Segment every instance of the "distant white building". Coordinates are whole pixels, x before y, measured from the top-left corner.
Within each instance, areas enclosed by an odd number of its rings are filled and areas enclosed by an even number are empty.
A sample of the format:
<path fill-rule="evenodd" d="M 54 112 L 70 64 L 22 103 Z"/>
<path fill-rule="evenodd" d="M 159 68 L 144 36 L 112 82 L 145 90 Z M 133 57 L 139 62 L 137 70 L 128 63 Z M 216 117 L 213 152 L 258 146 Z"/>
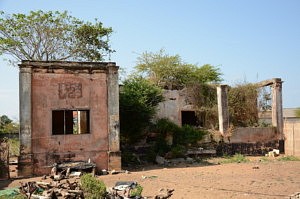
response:
<path fill-rule="evenodd" d="M 296 112 L 297 108 L 284 108 L 283 111 L 283 120 L 285 124 L 286 122 L 293 123 L 300 123 L 300 117 L 298 117 L 296 116 Z M 272 122 L 272 116 L 271 109 L 270 111 L 266 111 L 262 112 L 259 113 L 259 121 L 262 125 L 262 123 L 267 124 L 271 124 Z"/>

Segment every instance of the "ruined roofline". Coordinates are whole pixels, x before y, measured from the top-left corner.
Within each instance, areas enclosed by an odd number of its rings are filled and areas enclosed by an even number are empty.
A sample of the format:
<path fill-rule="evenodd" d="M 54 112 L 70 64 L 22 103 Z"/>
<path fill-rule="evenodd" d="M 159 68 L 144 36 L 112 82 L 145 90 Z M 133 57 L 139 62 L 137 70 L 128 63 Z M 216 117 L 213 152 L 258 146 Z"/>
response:
<path fill-rule="evenodd" d="M 282 78 L 275 78 L 267 80 L 266 80 L 256 83 L 256 85 L 258 85 L 260 87 L 268 86 L 276 83 L 282 83 L 284 82 L 280 79 Z"/>
<path fill-rule="evenodd" d="M 97 70 L 108 70 L 106 69 L 111 68 L 118 69 L 119 67 L 118 65 L 117 67 L 115 62 L 85 62 L 65 61 L 36 61 L 22 60 L 22 64 L 19 64 L 19 68 L 24 68 L 43 69 L 59 69 L 78 70 L 82 69 Z"/>

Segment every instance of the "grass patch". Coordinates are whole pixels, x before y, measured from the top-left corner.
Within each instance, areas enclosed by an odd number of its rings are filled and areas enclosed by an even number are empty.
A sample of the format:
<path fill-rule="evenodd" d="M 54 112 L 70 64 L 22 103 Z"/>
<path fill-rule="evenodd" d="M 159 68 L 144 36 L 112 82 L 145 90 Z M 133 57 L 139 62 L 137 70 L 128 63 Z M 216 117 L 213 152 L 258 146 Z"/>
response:
<path fill-rule="evenodd" d="M 225 157 L 225 159 L 220 162 L 222 163 L 242 163 L 251 161 L 244 156 L 245 155 L 240 154 L 236 154 L 233 156 L 229 157 Z"/>
<path fill-rule="evenodd" d="M 262 157 L 258 160 L 261 162 L 268 162 L 273 161 L 268 157 L 264 157 L 266 156 Z"/>
<path fill-rule="evenodd" d="M 279 157 L 278 160 L 281 161 L 300 161 L 300 158 L 293 156 L 282 156 L 284 157 Z"/>

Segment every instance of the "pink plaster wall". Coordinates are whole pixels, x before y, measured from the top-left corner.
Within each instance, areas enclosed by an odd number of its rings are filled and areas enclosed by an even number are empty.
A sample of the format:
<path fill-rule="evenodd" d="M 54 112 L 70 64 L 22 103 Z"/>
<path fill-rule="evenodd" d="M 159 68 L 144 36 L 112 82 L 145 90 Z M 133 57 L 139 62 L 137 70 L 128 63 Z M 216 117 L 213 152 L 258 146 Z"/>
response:
<path fill-rule="evenodd" d="M 34 162 L 34 174 L 46 174 L 49 170 L 49 166 L 58 161 L 65 161 L 69 160 L 76 161 L 86 161 L 90 158 L 97 165 L 97 169 L 107 169 L 108 155 L 107 156 L 108 146 L 108 126 L 107 91 L 106 73 L 84 73 L 70 74 L 54 70 L 54 73 L 48 73 L 44 71 L 34 72 L 32 75 L 32 150 Z M 59 109 L 85 109 L 90 110 L 90 134 L 74 135 L 52 135 L 52 110 Z M 74 98 L 67 97 L 63 99 L 59 97 L 59 83 L 70 83 L 81 84 L 82 92 Z"/>

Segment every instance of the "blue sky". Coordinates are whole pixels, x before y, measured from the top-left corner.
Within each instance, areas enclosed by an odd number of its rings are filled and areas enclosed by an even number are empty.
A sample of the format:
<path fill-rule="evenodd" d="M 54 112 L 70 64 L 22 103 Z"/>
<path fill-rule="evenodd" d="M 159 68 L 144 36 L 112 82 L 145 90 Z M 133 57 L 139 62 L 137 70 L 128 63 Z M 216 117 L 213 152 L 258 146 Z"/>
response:
<path fill-rule="evenodd" d="M 300 0 L 263 0 L 225 0 L 216 0 L 212 1 L 196 0 L 183 1 L 179 0 L 77 0 L 0 0 L 0 9 L 8 13 L 27 13 L 32 10 L 57 10 L 62 11 L 67 10 L 74 17 L 87 21 L 93 21 L 96 17 L 107 27 L 113 27 L 114 33 L 111 38 L 111 45 L 116 51 L 110 59 L 129 72 L 135 65 L 138 54 L 147 51 L 158 52 L 162 47 L 171 55 L 179 54 L 185 62 L 201 65 L 210 64 L 219 67 L 223 75 L 223 83 L 233 85 L 238 82 L 254 82 L 278 77 L 283 79 L 283 104 L 285 108 L 294 107 L 300 107 L 300 89 L 298 88 L 300 76 Z M 0 115 L 5 114 L 14 119 L 18 119 L 18 69 L 10 66 L 0 56 Z"/>

